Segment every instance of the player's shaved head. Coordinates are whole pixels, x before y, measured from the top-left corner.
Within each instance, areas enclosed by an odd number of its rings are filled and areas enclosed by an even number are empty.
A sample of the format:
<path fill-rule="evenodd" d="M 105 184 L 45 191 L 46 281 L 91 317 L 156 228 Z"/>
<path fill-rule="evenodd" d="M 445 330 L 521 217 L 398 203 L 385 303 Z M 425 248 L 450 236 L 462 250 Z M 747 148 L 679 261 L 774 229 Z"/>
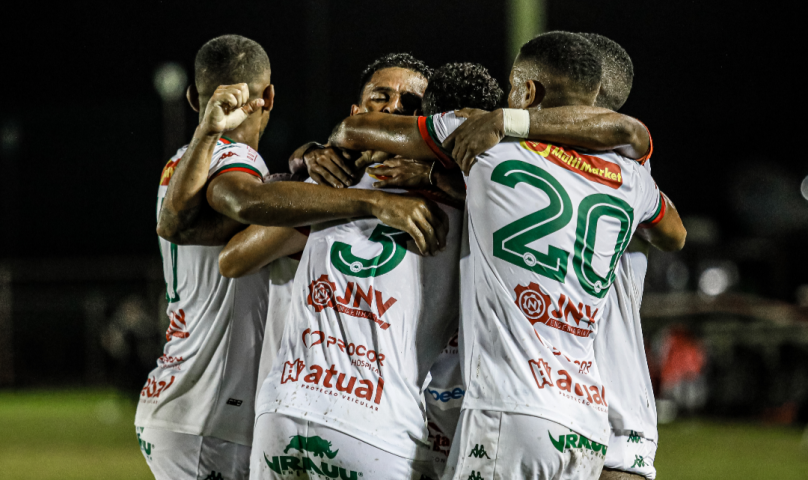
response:
<path fill-rule="evenodd" d="M 204 98 L 210 97 L 218 86 L 246 83 L 250 86 L 252 94 L 260 94 L 260 91 L 252 91 L 254 87 L 263 89 L 263 83 L 268 83 L 271 70 L 269 59 L 265 51 L 257 42 L 239 35 L 224 35 L 210 40 L 201 47 L 195 58 L 195 84 L 200 96 Z"/>
<path fill-rule="evenodd" d="M 486 110 L 496 109 L 499 105 L 503 92 L 498 83 L 482 65 L 474 63 L 448 63 L 436 70 L 432 76 L 423 97 L 422 109 L 424 115 L 431 115 L 463 108 L 476 108 Z"/>
<path fill-rule="evenodd" d="M 602 35 L 594 33 L 578 33 L 589 41 L 597 48 L 601 58 L 602 73 L 600 90 L 596 99 L 595 106 L 606 108 L 617 111 L 624 105 L 630 93 L 632 87 L 634 74 L 633 64 L 629 55 L 618 43 Z"/>
<path fill-rule="evenodd" d="M 569 32 L 555 31 L 539 35 L 522 46 L 511 73 L 512 90 L 509 96 L 509 104 L 517 108 L 527 108 L 541 105 L 545 107 L 578 104 L 593 105 L 599 88 L 602 72 L 600 56 L 595 46 L 582 36 Z"/>

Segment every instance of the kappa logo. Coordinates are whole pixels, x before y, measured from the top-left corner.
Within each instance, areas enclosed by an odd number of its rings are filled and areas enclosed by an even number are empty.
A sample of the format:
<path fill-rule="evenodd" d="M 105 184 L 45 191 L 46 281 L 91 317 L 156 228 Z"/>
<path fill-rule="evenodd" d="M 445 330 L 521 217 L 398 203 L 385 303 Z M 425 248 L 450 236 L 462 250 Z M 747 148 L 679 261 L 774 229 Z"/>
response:
<path fill-rule="evenodd" d="M 479 458 L 477 459 L 481 458 L 486 457 L 484 458 L 490 459 L 490 458 L 487 453 L 484 446 L 480 444 L 475 444 L 475 446 L 472 450 L 469 456 L 470 457 Z"/>
<path fill-rule="evenodd" d="M 336 284 L 330 280 L 327 274 L 323 274 L 309 285 L 309 294 L 307 298 L 307 304 L 312 306 L 317 313 L 328 307 L 346 315 L 373 320 L 384 331 L 391 325 L 380 318 L 398 301 L 393 297 L 388 297 L 385 301 L 383 293 L 379 290 L 374 291 L 373 286 L 369 286 L 366 293 L 358 283 L 348 282 L 343 297 L 336 296 Z M 370 311 L 360 309 L 363 301 L 369 308 L 373 308 L 374 302 L 378 314 Z M 353 308 L 347 307 L 353 297 Z"/>
<path fill-rule="evenodd" d="M 225 480 L 221 473 L 214 471 L 213 471 L 203 480 Z"/>
<path fill-rule="evenodd" d="M 639 455 L 635 455 L 635 459 L 634 463 L 631 468 L 635 468 L 646 467 L 647 465 L 645 464 L 644 457 L 643 457 Z"/>
<path fill-rule="evenodd" d="M 595 322 L 595 318 L 599 310 L 579 302 L 577 306 L 564 293 L 559 296 L 557 309 L 552 308 L 553 303 L 549 294 L 544 293 L 538 284 L 531 282 L 528 286 L 518 285 L 514 288 L 516 296 L 515 302 L 525 316 L 532 324 L 541 323 L 551 327 L 579 337 L 589 337 Z M 582 328 L 572 325 L 572 321 L 578 326 L 584 321 L 586 328 Z"/>
<path fill-rule="evenodd" d="M 475 472 L 477 471 L 472 470 L 467 480 L 483 480 L 483 478 L 480 472 Z"/>
<path fill-rule="evenodd" d="M 170 323 L 169 327 L 166 332 L 166 340 L 170 341 L 176 338 L 188 338 L 191 334 L 185 330 L 187 326 L 185 318 L 185 313 L 183 309 L 180 309 L 176 312 L 173 311 L 169 313 Z"/>
<path fill-rule="evenodd" d="M 552 434 L 548 431 L 548 435 L 552 443 L 557 450 L 562 453 L 566 450 L 575 449 L 582 449 L 594 452 L 605 457 L 607 450 L 607 446 L 590 440 L 582 435 L 572 433 L 565 435 L 560 435 L 558 439 L 553 438 Z"/>
<path fill-rule="evenodd" d="M 638 432 L 631 430 L 627 440 L 627 443 L 642 443 L 643 441 L 642 437 Z"/>

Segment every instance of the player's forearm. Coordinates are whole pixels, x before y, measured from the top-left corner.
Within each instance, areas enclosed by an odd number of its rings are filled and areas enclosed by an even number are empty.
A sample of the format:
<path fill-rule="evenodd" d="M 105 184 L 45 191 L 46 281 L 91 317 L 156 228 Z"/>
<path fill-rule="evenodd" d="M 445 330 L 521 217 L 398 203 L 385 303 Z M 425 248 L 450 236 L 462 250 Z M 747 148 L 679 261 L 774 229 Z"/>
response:
<path fill-rule="evenodd" d="M 172 235 L 159 235 L 167 240 L 178 245 L 218 246 L 227 244 L 234 234 L 244 229 L 246 225 L 237 222 L 214 211 L 208 206 L 204 204 L 192 210 L 203 211 L 197 214 L 192 222 L 185 222 L 184 228 L 178 230 Z"/>
<path fill-rule="evenodd" d="M 387 194 L 370 190 L 348 189 L 335 189 L 323 186 L 294 182 L 278 182 L 266 184 L 243 184 L 226 186 L 220 182 L 212 184 L 208 191 L 208 201 L 214 209 L 238 222 L 257 225 L 285 227 L 307 226 L 316 223 L 355 217 L 372 216 Z"/>
<path fill-rule="evenodd" d="M 566 106 L 530 111 L 530 127 L 528 139 L 541 140 L 599 151 L 616 150 L 630 158 L 640 158 L 648 152 L 650 145 L 650 138 L 646 129 L 638 120 L 603 108 L 583 106 Z"/>
<path fill-rule="evenodd" d="M 158 235 L 167 239 L 176 237 L 193 224 L 198 216 L 205 199 L 205 186 L 211 159 L 220 134 L 206 134 L 197 130 L 191 143 L 178 164 L 171 178 L 161 209 L 158 225 Z"/>
<path fill-rule="evenodd" d="M 266 265 L 282 257 L 298 253 L 304 249 L 307 237 L 293 228 L 279 227 L 266 227 L 253 225 L 235 235 L 228 243 L 219 256 L 219 268 L 222 275 L 229 278 L 237 278 L 255 273 Z"/>
<path fill-rule="evenodd" d="M 432 160 L 436 157 L 421 138 L 418 128 L 417 117 L 412 117 L 379 113 L 366 113 L 352 116 L 345 119 L 335 128 L 329 140 L 330 145 L 347 150 L 360 151 L 372 150 L 385 152 L 403 157 L 421 160 Z"/>

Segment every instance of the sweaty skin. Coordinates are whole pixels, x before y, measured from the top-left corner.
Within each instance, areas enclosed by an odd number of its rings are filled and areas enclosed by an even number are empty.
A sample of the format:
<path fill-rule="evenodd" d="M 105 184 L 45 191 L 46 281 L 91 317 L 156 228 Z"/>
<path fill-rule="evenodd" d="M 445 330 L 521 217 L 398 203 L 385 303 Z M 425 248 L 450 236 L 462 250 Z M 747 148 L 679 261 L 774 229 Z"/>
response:
<path fill-rule="evenodd" d="M 172 177 L 167 194 L 187 201 L 164 202 L 163 209 L 175 215 L 200 203 L 200 195 L 205 195 L 213 210 L 239 223 L 269 226 L 302 226 L 320 222 L 354 217 L 375 216 L 387 225 L 409 233 L 424 254 L 434 254 L 442 247 L 448 226 L 445 214 L 437 205 L 425 199 L 372 191 L 354 190 L 336 191 L 326 187 L 295 182 L 280 182 L 265 184 L 253 176 L 239 172 L 229 172 L 215 178 L 205 186 L 212 150 L 198 147 L 216 143 L 226 126 L 213 121 L 220 113 L 226 117 L 246 105 L 250 98 L 245 95 L 236 95 L 224 89 L 219 95 L 214 94 L 208 104 L 210 112 L 206 112 L 195 134 L 195 138 L 176 170 L 183 175 Z M 182 230 L 181 226 L 171 225 L 174 229 L 167 228 L 161 211 L 161 221 L 158 225 L 158 234 L 170 241 L 179 237 L 177 230 Z M 255 131 L 249 142 L 257 145 L 261 132 Z M 249 117 L 240 116 L 240 120 L 246 124 Z"/>

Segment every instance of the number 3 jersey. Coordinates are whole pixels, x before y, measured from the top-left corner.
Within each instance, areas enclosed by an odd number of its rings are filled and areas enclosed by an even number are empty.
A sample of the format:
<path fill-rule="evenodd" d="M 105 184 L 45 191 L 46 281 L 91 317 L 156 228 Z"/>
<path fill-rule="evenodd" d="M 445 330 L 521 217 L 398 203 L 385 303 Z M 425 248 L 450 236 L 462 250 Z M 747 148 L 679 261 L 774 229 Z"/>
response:
<path fill-rule="evenodd" d="M 135 423 L 139 427 L 147 427 L 196 435 L 209 436 L 244 445 L 251 445 L 259 360 L 266 319 L 269 279 L 267 269 L 239 279 L 224 278 L 219 272 L 218 256 L 223 246 L 178 246 L 160 238 L 159 242 L 167 291 L 169 325 L 163 352 L 141 392 Z M 264 162 L 257 152 L 248 146 L 222 138 L 216 145 L 210 166 L 208 179 L 230 171 L 245 172 L 262 179 L 269 174 Z M 164 168 L 158 192 L 158 215 L 172 175 L 186 148 L 182 147 Z"/>
<path fill-rule="evenodd" d="M 464 300 L 471 303 L 463 308 L 463 369 L 467 386 L 464 408 L 503 411 L 539 416 L 563 425 L 595 442 L 605 444 L 609 441 L 608 394 L 602 384 L 594 358 L 593 345 L 607 295 L 614 279 L 616 265 L 639 223 L 657 221 L 664 212 L 660 194 L 649 173 L 636 162 L 612 153 L 585 154 L 553 144 L 508 139 L 478 157 L 466 178 L 470 256 L 468 269 L 463 278 Z M 433 150 L 463 121 L 452 112 L 419 119 L 422 134 Z"/>
<path fill-rule="evenodd" d="M 459 304 L 459 237 L 462 226 L 462 212 L 451 207 L 441 206 L 450 218 L 446 249 L 432 257 L 422 256 L 408 234 L 394 229 L 373 218 L 317 225 L 312 228 L 295 277 L 290 310 L 276 364 L 261 388 L 257 413 L 280 413 L 329 426 L 389 452 L 408 458 L 427 458 L 430 446 L 422 393 L 429 370 L 457 327 Z M 356 188 L 370 189 L 374 180 L 366 174 Z"/>

